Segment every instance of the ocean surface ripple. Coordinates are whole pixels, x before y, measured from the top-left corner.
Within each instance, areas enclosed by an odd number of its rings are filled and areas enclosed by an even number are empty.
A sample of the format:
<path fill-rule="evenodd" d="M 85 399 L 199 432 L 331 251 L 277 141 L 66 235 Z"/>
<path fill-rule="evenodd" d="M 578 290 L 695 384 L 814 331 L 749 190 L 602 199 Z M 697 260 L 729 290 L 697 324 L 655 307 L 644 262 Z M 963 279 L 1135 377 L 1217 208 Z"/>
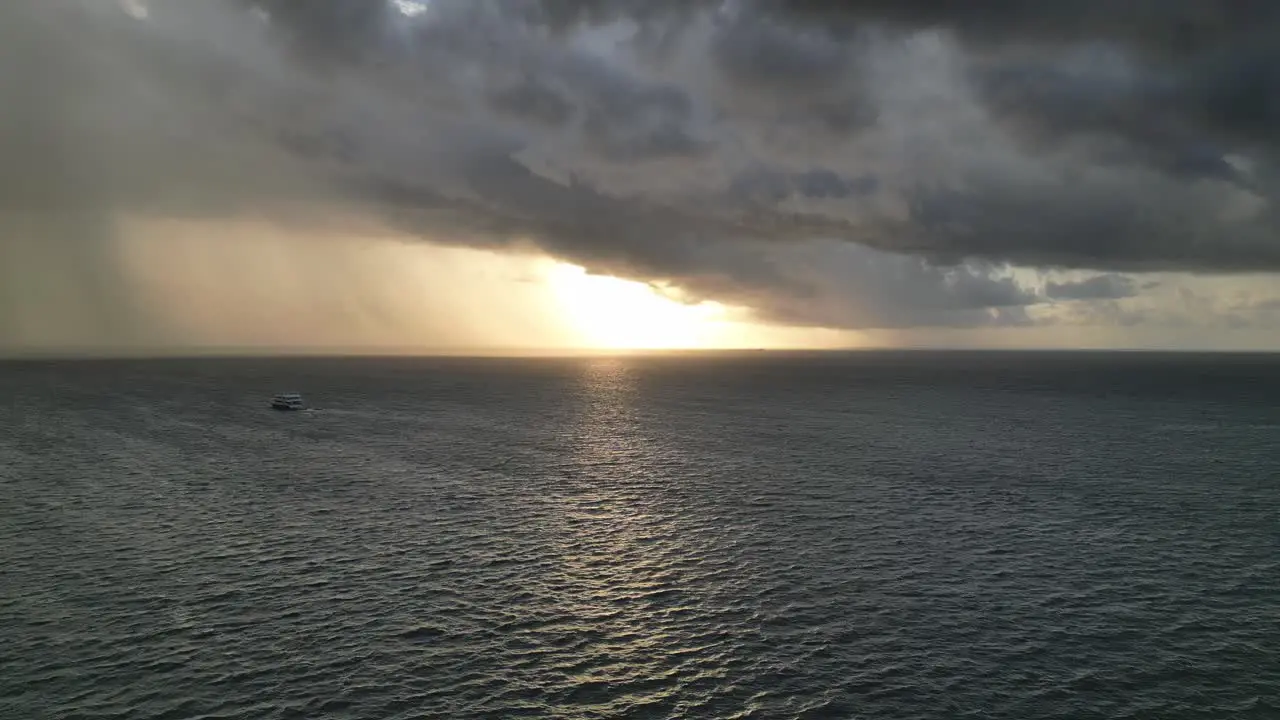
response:
<path fill-rule="evenodd" d="M 0 371 L 0 717 L 80 720 L 190 718 L 1071 718 L 1280 718 L 1280 365 L 1273 357 L 872 354 L 485 360 L 237 360 L 6 364 Z M 264 409 L 270 394 L 297 388 L 317 409 L 293 415 Z"/>

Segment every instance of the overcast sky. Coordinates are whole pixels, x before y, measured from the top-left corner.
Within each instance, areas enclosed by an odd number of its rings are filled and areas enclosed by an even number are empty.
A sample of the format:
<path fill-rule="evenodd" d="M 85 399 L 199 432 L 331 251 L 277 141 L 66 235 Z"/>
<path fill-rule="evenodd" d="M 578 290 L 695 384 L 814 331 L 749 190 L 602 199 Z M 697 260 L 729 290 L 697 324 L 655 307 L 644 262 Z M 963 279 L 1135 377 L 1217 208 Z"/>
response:
<path fill-rule="evenodd" d="M 157 227 L 200 228 L 205 245 L 234 234 L 239 260 L 287 274 L 308 257 L 307 278 L 292 299 L 276 292 L 254 306 L 271 306 L 255 337 L 317 331 L 330 318 L 360 316 L 342 328 L 382 323 L 370 342 L 392 342 L 403 329 L 381 298 L 401 262 L 324 238 L 374 233 L 445 247 L 545 253 L 590 270 L 679 288 L 685 296 L 749 308 L 760 322 L 873 332 L 911 344 L 1038 344 L 1069 337 L 1090 345 L 1191 347 L 1280 346 L 1280 216 L 1275 205 L 1280 124 L 1280 2 L 1259 0 L 972 0 L 796 0 L 398 0 L 9 0 L 0 8 L 0 346 L 185 342 L 218 316 L 219 303 L 245 302 L 244 271 L 208 275 L 208 248 L 183 271 L 235 292 L 207 289 L 184 310 L 161 313 L 129 268 L 177 256 L 163 239 L 137 244 Z M 457 269 L 433 277 L 429 305 L 491 338 L 503 335 L 502 310 L 477 295 L 519 293 L 519 281 L 465 280 Z M 448 341 L 479 343 L 478 337 L 414 315 Z"/>

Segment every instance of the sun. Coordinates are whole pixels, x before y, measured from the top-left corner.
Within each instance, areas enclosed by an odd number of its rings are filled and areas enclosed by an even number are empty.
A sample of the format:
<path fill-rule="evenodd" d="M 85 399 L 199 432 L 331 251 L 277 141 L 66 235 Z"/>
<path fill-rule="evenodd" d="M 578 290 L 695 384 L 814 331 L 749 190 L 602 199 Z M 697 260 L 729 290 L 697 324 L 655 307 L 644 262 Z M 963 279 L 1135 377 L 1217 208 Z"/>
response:
<path fill-rule="evenodd" d="M 572 332 L 578 335 L 583 345 L 596 349 L 625 350 L 656 349 L 703 349 L 721 346 L 730 325 L 725 306 L 712 302 L 686 304 L 664 296 L 646 284 L 607 276 L 590 274 L 580 266 L 557 262 L 545 267 L 544 278 Z"/>

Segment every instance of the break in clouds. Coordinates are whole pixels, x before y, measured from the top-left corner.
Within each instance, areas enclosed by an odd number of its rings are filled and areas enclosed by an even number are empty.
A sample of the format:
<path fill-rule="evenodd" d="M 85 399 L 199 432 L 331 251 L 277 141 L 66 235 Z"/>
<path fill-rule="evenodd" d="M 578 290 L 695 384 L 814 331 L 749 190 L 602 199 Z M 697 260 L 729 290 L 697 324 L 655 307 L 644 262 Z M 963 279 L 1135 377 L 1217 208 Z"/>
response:
<path fill-rule="evenodd" d="M 210 220 L 251 218 L 299 229 L 370 221 L 434 243 L 497 249 L 530 247 L 596 271 L 677 287 L 682 296 L 746 306 L 767 322 L 845 328 L 887 328 L 1222 322 L 1237 327 L 1264 327 L 1277 318 L 1269 277 L 1280 268 L 1280 216 L 1275 205 L 1280 119 L 1280 4 L 1258 0 L 1005 1 L 565 0 L 12 0 L 0 4 L 0 212 L 51 252 L 94 266 L 94 241 L 127 217 Z M 85 271 L 85 283 L 110 285 L 110 275 Z M 22 286 L 8 263 L 9 298 Z"/>

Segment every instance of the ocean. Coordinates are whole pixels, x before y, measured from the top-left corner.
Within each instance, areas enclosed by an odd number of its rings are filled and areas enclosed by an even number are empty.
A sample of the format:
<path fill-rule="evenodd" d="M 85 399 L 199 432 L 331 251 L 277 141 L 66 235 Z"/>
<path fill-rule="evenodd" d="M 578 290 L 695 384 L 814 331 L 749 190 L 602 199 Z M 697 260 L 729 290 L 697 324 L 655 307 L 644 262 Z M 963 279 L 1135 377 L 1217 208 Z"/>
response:
<path fill-rule="evenodd" d="M 522 359 L 239 359 L 6 363 L 0 367 L 0 712 L 5 719 L 420 718 L 828 718 L 903 719 L 1280 718 L 1280 357 L 1260 355 L 867 352 L 730 354 Z M 282 390 L 302 392 L 313 410 L 277 414 L 266 403 Z"/>

